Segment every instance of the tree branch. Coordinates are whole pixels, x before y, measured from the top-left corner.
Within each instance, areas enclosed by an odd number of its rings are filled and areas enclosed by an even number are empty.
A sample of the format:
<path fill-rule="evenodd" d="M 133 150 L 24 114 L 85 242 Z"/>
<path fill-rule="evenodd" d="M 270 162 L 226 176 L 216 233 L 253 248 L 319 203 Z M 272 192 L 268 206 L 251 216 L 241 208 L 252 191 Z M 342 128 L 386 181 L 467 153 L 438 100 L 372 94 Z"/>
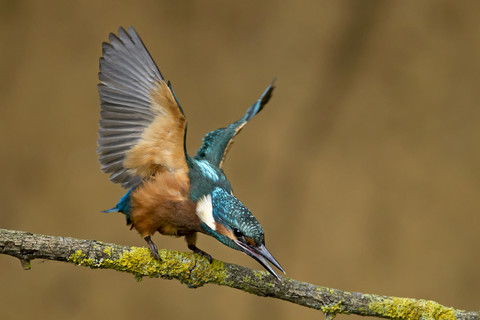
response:
<path fill-rule="evenodd" d="M 394 319 L 480 319 L 480 312 L 468 312 L 443 306 L 433 301 L 392 297 L 369 294 L 355 293 L 322 287 L 284 277 L 279 281 L 265 271 L 258 271 L 216 260 L 211 264 L 204 258 L 192 253 L 184 253 L 168 250 L 160 250 L 161 262 L 154 260 L 147 248 L 128 247 L 88 240 L 35 234 L 19 231 L 0 229 L 0 253 L 18 257 L 25 269 L 30 269 L 30 261 L 34 259 L 43 259 L 67 262 L 91 268 L 111 269 L 131 273 L 139 280 L 145 276 L 155 278 L 176 279 L 193 289 L 208 283 L 227 286 L 261 296 L 277 298 L 322 311 L 331 319 L 338 313 Z"/>

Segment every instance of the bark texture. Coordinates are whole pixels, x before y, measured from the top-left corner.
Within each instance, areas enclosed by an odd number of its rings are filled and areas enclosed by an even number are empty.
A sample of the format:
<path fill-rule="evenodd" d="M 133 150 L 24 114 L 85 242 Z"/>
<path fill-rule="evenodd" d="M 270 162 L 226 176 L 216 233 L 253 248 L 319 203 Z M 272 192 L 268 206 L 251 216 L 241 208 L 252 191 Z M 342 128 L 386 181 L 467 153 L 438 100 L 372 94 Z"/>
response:
<path fill-rule="evenodd" d="M 469 312 L 443 306 L 433 301 L 417 299 L 392 297 L 369 294 L 349 292 L 318 286 L 284 277 L 279 281 L 265 271 L 258 271 L 216 260 L 211 264 L 204 258 L 195 254 L 166 250 L 160 250 L 161 261 L 154 260 L 147 248 L 127 247 L 90 240 L 34 234 L 28 232 L 0 229 L 0 253 L 19 258 L 24 269 L 30 269 L 30 261 L 34 259 L 43 259 L 67 262 L 91 268 L 100 268 L 132 273 L 138 281 L 144 276 L 178 280 L 192 288 L 196 288 L 208 283 L 227 286 L 257 295 L 285 300 L 300 305 L 321 310 L 330 319 L 340 313 L 394 319 L 480 319 L 480 312 Z"/>

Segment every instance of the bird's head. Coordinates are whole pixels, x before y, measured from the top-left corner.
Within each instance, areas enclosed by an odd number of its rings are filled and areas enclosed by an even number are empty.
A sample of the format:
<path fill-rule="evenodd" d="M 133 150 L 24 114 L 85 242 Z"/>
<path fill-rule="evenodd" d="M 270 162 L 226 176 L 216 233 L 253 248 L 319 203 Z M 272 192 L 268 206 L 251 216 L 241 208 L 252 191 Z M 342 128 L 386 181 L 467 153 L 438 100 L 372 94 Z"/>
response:
<path fill-rule="evenodd" d="M 272 274 L 278 279 L 280 279 L 268 262 L 272 263 L 276 267 L 283 272 L 285 271 L 265 247 L 264 232 L 260 224 L 257 220 L 251 213 L 239 200 L 222 188 L 217 187 L 211 193 L 200 198 L 197 204 L 196 212 L 202 224 L 203 229 L 209 234 L 224 244 L 232 248 L 243 252 L 256 260 Z"/>

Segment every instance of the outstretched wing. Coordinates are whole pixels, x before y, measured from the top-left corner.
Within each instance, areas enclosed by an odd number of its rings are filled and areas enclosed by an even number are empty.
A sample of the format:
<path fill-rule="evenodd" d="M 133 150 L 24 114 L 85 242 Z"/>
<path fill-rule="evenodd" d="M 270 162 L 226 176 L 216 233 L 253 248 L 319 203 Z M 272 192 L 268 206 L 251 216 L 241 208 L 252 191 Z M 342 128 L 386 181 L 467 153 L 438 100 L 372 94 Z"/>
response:
<path fill-rule="evenodd" d="M 187 170 L 184 148 L 184 143 L 186 120 L 182 111 L 170 86 L 165 80 L 135 30 L 131 26 L 128 31 L 119 27 L 118 36 L 110 34 L 108 43 L 103 43 L 103 55 L 100 59 L 99 85 L 98 86 L 101 103 L 101 116 L 97 151 L 103 172 L 111 173 L 110 180 L 127 188 L 135 187 L 144 179 L 161 170 L 173 171 L 178 170 Z"/>
<path fill-rule="evenodd" d="M 224 128 L 221 128 L 208 133 L 203 139 L 203 143 L 201 147 L 197 152 L 195 159 L 200 160 L 206 160 L 211 164 L 218 167 L 222 167 L 223 161 L 234 138 L 251 118 L 252 118 L 259 112 L 260 112 L 271 97 L 274 87 L 272 82 L 259 99 L 250 107 L 242 118 L 234 123 Z"/>

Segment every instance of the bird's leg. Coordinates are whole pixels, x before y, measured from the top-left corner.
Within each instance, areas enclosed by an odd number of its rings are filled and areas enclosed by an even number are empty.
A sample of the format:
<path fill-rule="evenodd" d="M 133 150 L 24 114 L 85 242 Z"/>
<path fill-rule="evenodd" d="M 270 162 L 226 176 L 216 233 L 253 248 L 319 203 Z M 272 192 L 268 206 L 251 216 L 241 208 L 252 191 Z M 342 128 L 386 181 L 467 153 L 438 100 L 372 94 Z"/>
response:
<path fill-rule="evenodd" d="M 145 240 L 148 244 L 154 258 L 160 261 L 161 261 L 161 259 L 158 253 L 158 250 L 156 246 L 152 240 L 151 239 L 150 235 L 144 237 Z"/>
<path fill-rule="evenodd" d="M 196 246 L 196 233 L 193 233 L 186 235 L 185 238 L 189 249 L 193 251 L 193 252 L 202 256 L 209 260 L 210 264 L 211 263 L 213 262 L 213 258 L 207 253 L 197 247 Z"/>

